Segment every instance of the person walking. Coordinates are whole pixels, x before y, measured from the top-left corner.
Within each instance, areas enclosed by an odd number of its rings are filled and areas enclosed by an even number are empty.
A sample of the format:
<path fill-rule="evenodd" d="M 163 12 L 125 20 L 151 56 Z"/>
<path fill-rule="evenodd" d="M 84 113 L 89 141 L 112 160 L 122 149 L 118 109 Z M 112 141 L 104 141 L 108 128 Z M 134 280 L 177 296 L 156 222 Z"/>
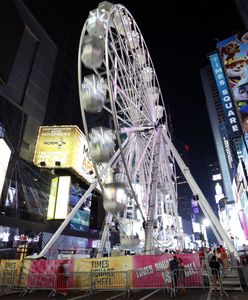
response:
<path fill-rule="evenodd" d="M 61 262 L 58 268 L 57 275 L 57 289 L 58 293 L 63 294 L 61 295 L 67 296 L 68 290 L 67 281 L 68 283 L 68 265 L 66 263 L 62 262 Z"/>
<path fill-rule="evenodd" d="M 220 275 L 223 276 L 224 272 L 224 265 L 223 258 L 220 247 L 219 246 L 216 250 L 216 258 L 218 263 L 219 261 L 220 267 Z"/>
<path fill-rule="evenodd" d="M 172 274 L 172 278 L 174 281 L 175 288 L 177 286 L 178 282 L 178 277 L 179 267 L 179 263 L 176 255 L 174 255 L 172 260 L 169 261 L 169 267 Z"/>
<path fill-rule="evenodd" d="M 219 245 L 221 255 L 223 262 L 224 269 L 225 268 L 229 267 L 228 266 L 228 260 L 227 253 L 225 249 L 221 244 L 220 247 Z"/>
<path fill-rule="evenodd" d="M 185 285 L 185 270 L 184 272 L 185 266 L 182 259 L 179 256 L 178 260 L 179 276 L 178 280 L 180 283 L 181 286 L 182 284 L 182 292 L 186 292 Z"/>
<path fill-rule="evenodd" d="M 217 257 L 214 255 L 213 255 L 209 264 L 211 269 L 212 279 L 214 291 L 214 293 L 217 293 L 217 282 L 219 279 L 220 268 L 220 264 L 217 260 Z"/>

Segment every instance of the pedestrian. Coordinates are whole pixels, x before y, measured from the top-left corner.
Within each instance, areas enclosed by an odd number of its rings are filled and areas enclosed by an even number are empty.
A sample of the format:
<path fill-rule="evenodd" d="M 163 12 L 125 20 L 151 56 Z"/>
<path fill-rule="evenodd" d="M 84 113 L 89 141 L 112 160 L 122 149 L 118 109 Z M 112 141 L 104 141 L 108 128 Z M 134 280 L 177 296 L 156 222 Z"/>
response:
<path fill-rule="evenodd" d="M 218 263 L 219 261 L 220 267 L 220 275 L 222 276 L 224 273 L 224 264 L 222 254 L 220 249 L 219 246 L 216 250 L 216 258 Z"/>
<path fill-rule="evenodd" d="M 227 253 L 225 249 L 222 245 L 219 246 L 221 254 L 221 255 L 223 262 L 224 268 L 227 268 L 228 266 L 228 260 Z"/>
<path fill-rule="evenodd" d="M 182 259 L 179 256 L 178 260 L 179 276 L 179 281 L 182 286 L 182 292 L 186 292 L 185 285 L 185 270 L 184 272 L 185 266 Z"/>
<path fill-rule="evenodd" d="M 57 275 L 57 291 L 65 296 L 67 296 L 67 290 L 68 274 L 68 265 L 63 262 L 61 262 L 58 268 Z"/>
<path fill-rule="evenodd" d="M 214 255 L 213 255 L 209 264 L 211 269 L 212 277 L 213 286 L 215 294 L 217 291 L 217 281 L 219 280 L 220 264 L 217 260 L 217 257 Z"/>
<path fill-rule="evenodd" d="M 207 261 L 208 267 L 211 261 L 213 256 L 216 256 L 216 251 L 214 248 L 213 251 L 210 247 L 209 250 L 209 252 L 207 254 Z"/>
<path fill-rule="evenodd" d="M 176 255 L 174 255 L 172 260 L 169 261 L 169 264 L 170 270 L 172 274 L 172 278 L 174 281 L 175 288 L 177 285 L 177 281 L 179 269 L 179 263 Z"/>

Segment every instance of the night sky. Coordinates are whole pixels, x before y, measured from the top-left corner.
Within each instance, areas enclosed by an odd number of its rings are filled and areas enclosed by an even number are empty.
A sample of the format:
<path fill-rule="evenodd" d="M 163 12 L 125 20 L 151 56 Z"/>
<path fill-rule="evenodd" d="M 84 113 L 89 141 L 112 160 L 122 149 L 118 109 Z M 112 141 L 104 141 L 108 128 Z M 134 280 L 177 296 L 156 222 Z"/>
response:
<path fill-rule="evenodd" d="M 207 172 L 206 158 L 215 153 L 215 147 L 212 134 L 202 86 L 200 76 L 199 69 L 209 64 L 207 54 L 216 50 L 216 42 L 226 38 L 235 33 L 244 29 L 243 24 L 233 1 L 203 1 L 179 1 L 150 1 L 145 4 L 141 1 L 121 1 L 129 10 L 135 19 L 140 28 L 153 60 L 164 98 L 168 104 L 171 117 L 174 135 L 176 139 L 188 144 L 190 148 L 190 163 L 191 171 L 204 193 L 208 196 L 209 191 L 208 184 L 206 180 Z"/>
<path fill-rule="evenodd" d="M 216 50 L 216 42 L 244 29 L 242 22 L 233 0 L 180 0 L 152 0 L 148 1 L 140 0 L 118 0 L 109 2 L 123 4 L 131 13 L 139 26 L 147 45 L 153 61 L 164 99 L 169 110 L 173 128 L 173 135 L 178 141 L 188 144 L 190 149 L 190 164 L 191 172 L 207 197 L 209 190 L 207 180 L 207 169 L 206 158 L 215 153 L 215 149 L 201 81 L 199 69 L 209 64 L 207 54 Z M 89 11 L 96 8 L 101 1 L 87 0 L 25 0 L 27 3 L 31 2 L 45 13 L 49 13 L 56 22 L 63 22 L 62 14 L 57 10 L 65 10 L 68 3 L 75 5 L 80 12 L 83 26 Z M 60 30 L 59 25 L 56 30 Z"/>

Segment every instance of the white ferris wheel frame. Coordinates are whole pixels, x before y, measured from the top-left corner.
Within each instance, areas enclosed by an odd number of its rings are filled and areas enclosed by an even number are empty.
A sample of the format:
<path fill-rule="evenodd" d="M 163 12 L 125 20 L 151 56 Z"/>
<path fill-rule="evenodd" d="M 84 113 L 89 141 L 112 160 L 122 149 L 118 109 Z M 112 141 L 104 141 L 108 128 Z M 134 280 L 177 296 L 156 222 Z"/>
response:
<path fill-rule="evenodd" d="M 158 240 L 158 232 L 154 237 L 154 220 L 159 208 L 162 222 L 166 212 L 174 219 L 178 235 L 180 232 L 177 211 L 177 191 L 176 184 L 171 180 L 171 176 L 175 176 L 175 160 L 185 177 L 193 193 L 199 196 L 199 204 L 206 217 L 209 218 L 211 227 L 219 242 L 224 241 L 229 251 L 233 253 L 237 256 L 237 251 L 223 229 L 208 203 L 208 202 L 172 143 L 167 123 L 154 122 L 155 110 L 155 106 L 148 103 L 147 97 L 143 97 L 143 105 L 144 109 L 139 105 L 129 96 L 125 94 L 126 87 L 118 81 L 118 72 L 115 68 L 112 75 L 111 68 L 119 63 L 124 69 L 127 67 L 121 65 L 123 61 L 118 59 L 116 52 L 114 59 L 109 55 L 109 41 L 107 37 L 112 33 L 108 30 L 111 22 L 113 27 L 113 18 L 111 21 L 111 16 L 116 12 L 121 11 L 131 18 L 133 25 L 140 35 L 142 39 L 142 48 L 154 73 L 152 81 L 158 89 L 160 102 L 164 109 L 164 113 L 166 113 L 161 92 L 153 64 L 150 55 L 140 31 L 136 23 L 127 9 L 123 6 L 118 4 L 112 6 L 109 12 L 106 31 L 105 46 L 105 63 L 111 107 L 103 106 L 106 111 L 112 114 L 115 127 L 116 138 L 118 143 L 118 149 L 113 156 L 100 173 L 95 162 L 93 164 L 98 178 L 91 185 L 70 213 L 44 248 L 37 257 L 44 256 L 76 213 L 88 196 L 94 189 L 99 184 L 102 190 L 104 189 L 101 178 L 117 161 L 121 161 L 125 176 L 125 180 L 141 213 L 141 217 L 146 223 L 145 233 L 144 254 L 150 254 L 154 253 L 154 247 L 159 245 L 165 246 L 164 243 Z M 146 201 L 149 206 L 145 213 L 140 207 L 141 203 L 138 200 L 133 182 L 142 166 L 145 171 L 147 179 L 146 185 L 148 190 Z M 99 255 L 101 257 L 108 234 L 112 219 L 118 220 L 118 216 L 107 213 L 105 220 L 105 225 L 102 234 L 101 242 L 99 246 Z M 87 20 L 82 29 L 79 46 L 78 65 L 78 77 L 79 93 L 81 98 L 82 70 L 81 56 L 83 41 L 86 31 Z M 124 118 L 129 116 L 130 112 L 130 105 L 139 112 L 140 124 L 129 122 Z M 126 159 L 127 155 L 131 156 L 130 152 L 135 150 L 135 146 L 139 148 L 139 158 L 134 167 Z M 82 113 L 83 123 L 86 137 L 89 139 L 88 129 L 84 109 L 81 109 Z M 120 110 L 123 116 L 118 115 L 117 106 L 121 107 L 124 102 L 118 104 L 117 95 L 126 101 L 124 109 Z M 133 91 L 131 95 L 137 98 L 146 93 L 140 89 L 142 82 L 135 85 L 138 90 L 138 95 Z M 162 180 L 166 188 L 166 193 L 160 192 L 158 176 Z M 128 136 L 123 143 L 119 135 L 124 133 Z M 141 136 L 142 146 L 137 142 L 137 136 Z M 101 72 L 95 69 L 93 72 L 99 76 Z M 162 199 L 158 208 L 158 194 Z M 125 48 L 123 44 L 121 51 L 130 51 Z M 130 61 L 128 67 L 132 69 L 133 66 Z M 121 121 L 126 127 L 119 126 Z M 133 136 L 131 144 L 129 136 Z M 147 117 L 152 122 L 147 123 Z M 112 58 L 112 65 L 108 60 Z M 130 52 L 136 52 L 133 48 Z M 165 236 L 169 232 L 164 232 Z"/>

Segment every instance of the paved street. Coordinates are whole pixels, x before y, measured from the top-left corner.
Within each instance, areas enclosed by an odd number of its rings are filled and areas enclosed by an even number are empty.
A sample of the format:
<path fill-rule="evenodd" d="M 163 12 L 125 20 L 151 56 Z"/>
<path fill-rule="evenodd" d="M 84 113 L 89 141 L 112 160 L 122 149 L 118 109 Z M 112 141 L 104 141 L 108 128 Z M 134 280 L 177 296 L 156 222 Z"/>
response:
<path fill-rule="evenodd" d="M 175 299 L 206 300 L 218 300 L 222 299 L 237 300 L 248 300 L 248 292 L 232 292 L 228 291 L 228 297 L 224 295 L 222 297 L 219 295 L 215 296 L 213 295 L 208 298 L 208 292 L 203 290 L 189 290 L 186 292 L 178 295 Z M 32 299 L 37 299 L 39 300 L 48 299 L 49 293 L 45 292 L 34 292 L 23 297 L 21 297 L 17 294 L 8 295 L 4 295 L 0 296 L 0 298 L 8 300 Z M 80 293 L 72 293 L 67 296 L 57 295 L 50 298 L 60 300 L 77 300 L 85 298 L 87 299 L 84 292 Z M 121 293 L 113 292 L 100 292 L 90 296 L 90 299 L 101 300 L 105 300 L 111 297 L 116 296 Z M 132 292 L 129 299 L 141 299 L 153 291 L 136 291 Z M 163 292 L 164 291 L 160 291 L 147 298 L 154 300 L 167 299 L 171 299 L 168 294 Z M 118 295 L 120 296 L 114 299 L 123 299 L 123 295 Z"/>

